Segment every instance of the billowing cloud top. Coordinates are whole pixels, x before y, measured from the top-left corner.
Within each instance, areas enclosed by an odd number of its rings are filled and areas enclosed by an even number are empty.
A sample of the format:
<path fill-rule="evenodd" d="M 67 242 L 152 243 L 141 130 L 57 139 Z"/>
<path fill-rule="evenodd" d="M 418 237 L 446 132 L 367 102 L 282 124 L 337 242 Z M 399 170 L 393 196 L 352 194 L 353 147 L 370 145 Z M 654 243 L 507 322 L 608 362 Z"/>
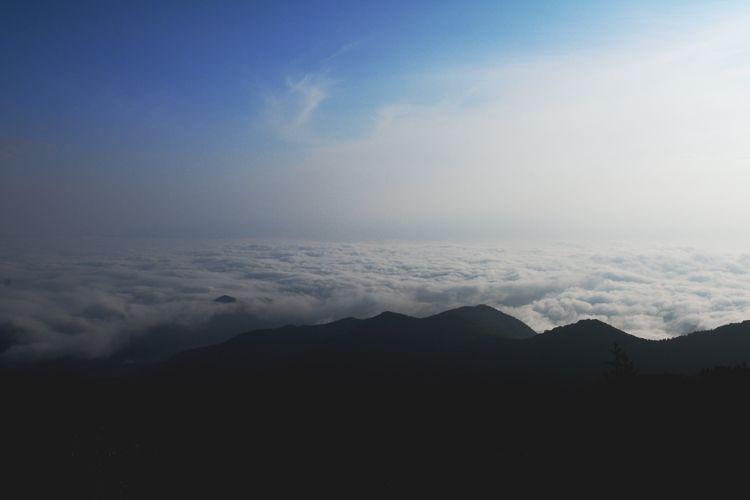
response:
<path fill-rule="evenodd" d="M 381 244 L 274 243 L 243 240 L 203 241 L 89 240 L 87 245 L 57 241 L 53 252 L 49 241 L 4 245 L 0 265 L 0 326 L 3 365 L 69 356 L 95 360 L 117 354 L 130 356 L 132 362 L 152 362 L 184 348 L 218 342 L 244 331 L 263 326 L 321 323 L 349 316 L 364 318 L 389 310 L 422 317 L 459 306 L 485 303 L 515 316 L 539 332 L 586 318 L 597 318 L 630 333 L 648 338 L 663 338 L 748 319 L 750 315 L 750 255 L 717 253 L 670 245 L 554 244 L 512 244 L 397 243 Z M 236 303 L 215 302 L 222 294 L 236 297 Z"/>

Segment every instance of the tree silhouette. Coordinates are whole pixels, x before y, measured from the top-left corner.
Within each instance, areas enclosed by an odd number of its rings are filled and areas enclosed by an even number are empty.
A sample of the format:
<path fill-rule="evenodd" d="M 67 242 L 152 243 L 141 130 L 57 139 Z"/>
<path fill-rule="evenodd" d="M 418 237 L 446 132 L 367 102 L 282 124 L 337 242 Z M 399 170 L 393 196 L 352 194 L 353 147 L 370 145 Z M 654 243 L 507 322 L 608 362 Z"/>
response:
<path fill-rule="evenodd" d="M 605 380 L 620 380 L 631 377 L 637 374 L 638 370 L 634 368 L 634 363 L 630 360 L 627 351 L 620 348 L 615 341 L 613 349 L 608 350 L 613 354 L 614 359 L 610 361 L 605 361 L 605 364 L 610 365 L 611 369 L 606 373 L 604 375 Z"/>

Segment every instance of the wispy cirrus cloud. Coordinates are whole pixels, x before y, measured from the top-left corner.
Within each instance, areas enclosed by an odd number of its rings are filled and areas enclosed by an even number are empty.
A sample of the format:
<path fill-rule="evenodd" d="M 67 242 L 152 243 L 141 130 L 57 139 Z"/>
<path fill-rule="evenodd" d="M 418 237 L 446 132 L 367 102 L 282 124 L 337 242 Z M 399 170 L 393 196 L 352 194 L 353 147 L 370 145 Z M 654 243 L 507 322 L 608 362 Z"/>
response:
<path fill-rule="evenodd" d="M 357 50 L 366 40 L 362 39 L 343 45 L 329 55 L 310 64 L 304 64 L 303 60 L 312 58 L 309 54 L 289 64 L 281 86 L 274 88 L 266 88 L 259 94 L 265 106 L 256 122 L 257 126 L 271 128 L 281 139 L 297 144 L 316 145 L 321 143 L 321 132 L 315 127 L 320 125 L 320 108 L 325 101 L 335 97 L 333 94 L 337 84 L 343 80 L 342 72 L 334 70 L 340 59 Z M 322 48 L 310 49 L 314 53 L 318 53 Z M 300 69 L 305 65 L 307 69 Z"/>
<path fill-rule="evenodd" d="M 330 94 L 330 90 L 335 83 L 333 79 L 328 78 L 324 72 L 309 72 L 297 77 L 287 76 L 283 89 L 267 90 L 260 94 L 265 106 L 262 113 L 255 123 L 256 127 L 268 129 L 280 138 L 294 144 L 310 145 L 318 142 L 317 135 L 312 127 L 317 111 Z"/>
<path fill-rule="evenodd" d="M 327 63 L 350 52 L 354 50 L 361 45 L 367 40 L 361 39 L 344 45 L 339 48 L 336 52 L 329 56 L 321 60 L 321 63 Z"/>
<path fill-rule="evenodd" d="M 301 126 L 308 121 L 311 115 L 328 95 L 325 88 L 329 83 L 325 79 L 318 75 L 307 74 L 299 80 L 294 81 L 290 78 L 287 78 L 287 84 L 292 94 L 299 97 L 298 112 L 293 122 L 295 127 Z"/>

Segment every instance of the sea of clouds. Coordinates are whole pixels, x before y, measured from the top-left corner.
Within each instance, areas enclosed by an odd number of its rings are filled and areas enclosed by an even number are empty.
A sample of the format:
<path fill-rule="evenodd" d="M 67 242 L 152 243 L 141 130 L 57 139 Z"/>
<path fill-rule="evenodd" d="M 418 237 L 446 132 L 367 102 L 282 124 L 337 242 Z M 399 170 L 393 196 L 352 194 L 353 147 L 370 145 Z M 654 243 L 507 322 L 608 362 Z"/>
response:
<path fill-rule="evenodd" d="M 664 338 L 750 319 L 750 254 L 683 245 L 619 243 L 348 243 L 278 242 L 239 240 L 137 240 L 100 238 L 83 240 L 17 240 L 0 242 L 0 364 L 12 365 L 57 358 L 104 359 L 119 355 L 126 362 L 144 363 L 158 361 L 182 349 L 220 342 L 244 331 L 287 324 L 317 324 L 345 317 L 367 318 L 387 310 L 422 317 L 464 305 L 488 304 L 521 320 L 539 332 L 587 318 L 597 318 L 631 334 L 650 339 Z M 214 300 L 225 294 L 237 298 L 236 303 L 221 303 Z"/>

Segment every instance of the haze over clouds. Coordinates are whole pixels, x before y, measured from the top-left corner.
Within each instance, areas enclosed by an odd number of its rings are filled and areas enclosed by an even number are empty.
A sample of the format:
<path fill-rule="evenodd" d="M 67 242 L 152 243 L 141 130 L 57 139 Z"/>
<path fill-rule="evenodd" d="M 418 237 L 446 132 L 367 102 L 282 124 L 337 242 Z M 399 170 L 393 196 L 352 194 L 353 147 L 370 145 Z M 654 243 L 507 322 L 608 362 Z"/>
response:
<path fill-rule="evenodd" d="M 0 266 L 0 324 L 2 328 L 2 364 L 13 364 L 67 356 L 95 359 L 125 353 L 135 362 L 152 362 L 184 348 L 215 343 L 252 328 L 290 324 L 315 324 L 350 316 L 366 318 L 388 310 L 421 317 L 464 305 L 489 304 L 524 321 L 538 332 L 585 318 L 597 318 L 640 337 L 659 339 L 750 318 L 750 256 L 703 251 L 698 248 L 666 245 L 540 243 L 514 244 L 394 243 L 349 244 L 230 241 L 115 240 L 89 240 L 86 246 L 58 241 L 54 252 L 45 244 L 5 245 Z M 215 303 L 214 299 L 225 294 L 238 298 L 234 304 Z"/>

